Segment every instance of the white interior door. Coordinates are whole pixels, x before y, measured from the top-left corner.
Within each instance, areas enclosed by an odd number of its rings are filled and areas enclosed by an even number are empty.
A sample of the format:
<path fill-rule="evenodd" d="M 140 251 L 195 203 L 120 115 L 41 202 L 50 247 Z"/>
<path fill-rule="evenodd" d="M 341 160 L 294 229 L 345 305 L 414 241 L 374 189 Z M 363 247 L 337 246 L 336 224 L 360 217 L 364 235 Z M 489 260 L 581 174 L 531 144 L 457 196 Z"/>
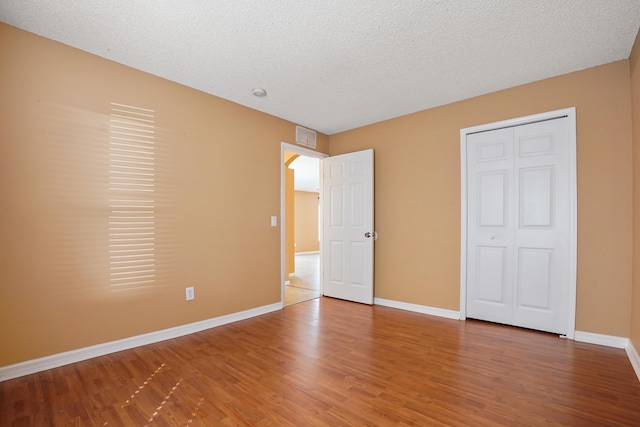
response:
<path fill-rule="evenodd" d="M 373 304 L 373 253 L 374 247 L 373 210 L 373 149 L 324 158 L 322 168 L 323 172 L 322 231 L 322 273 L 323 295 L 366 304 Z"/>
<path fill-rule="evenodd" d="M 570 285 L 570 214 L 569 121 L 566 117 L 529 124 L 467 135 L 467 204 L 468 208 L 467 243 L 467 317 L 475 318 L 562 334 L 567 334 Z"/>

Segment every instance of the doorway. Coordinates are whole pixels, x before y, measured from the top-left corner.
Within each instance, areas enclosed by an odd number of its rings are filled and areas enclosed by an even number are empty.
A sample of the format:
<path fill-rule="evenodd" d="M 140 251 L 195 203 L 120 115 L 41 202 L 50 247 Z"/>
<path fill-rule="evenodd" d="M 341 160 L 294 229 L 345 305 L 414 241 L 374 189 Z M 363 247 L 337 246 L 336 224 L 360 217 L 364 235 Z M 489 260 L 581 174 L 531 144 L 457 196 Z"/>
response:
<path fill-rule="evenodd" d="M 281 178 L 282 182 L 281 194 L 282 200 L 281 216 L 282 302 L 286 306 L 316 298 L 321 295 L 320 214 L 320 182 L 321 159 L 329 156 L 311 150 L 283 143 L 282 148 Z"/>
<path fill-rule="evenodd" d="M 461 319 L 468 317 L 556 333 L 573 338 L 575 331 L 576 261 L 576 222 L 575 109 L 572 108 L 461 130 L 462 216 L 461 269 Z"/>
<path fill-rule="evenodd" d="M 282 141 L 281 150 L 281 300 L 284 302 L 286 286 L 291 284 L 288 280 L 288 265 L 291 266 L 291 256 L 287 257 L 287 245 L 291 245 L 291 240 L 287 240 L 287 232 L 291 227 L 291 221 L 287 220 L 287 209 L 291 209 L 290 204 L 291 198 L 286 198 L 287 191 L 293 191 L 289 170 L 284 164 L 292 155 L 305 155 L 322 159 L 320 163 L 320 213 L 321 230 L 319 267 L 320 273 L 319 295 L 327 296 L 372 305 L 374 298 L 373 280 L 374 262 L 374 241 L 378 235 L 374 229 L 374 154 L 372 149 L 332 156 L 297 147 Z"/>

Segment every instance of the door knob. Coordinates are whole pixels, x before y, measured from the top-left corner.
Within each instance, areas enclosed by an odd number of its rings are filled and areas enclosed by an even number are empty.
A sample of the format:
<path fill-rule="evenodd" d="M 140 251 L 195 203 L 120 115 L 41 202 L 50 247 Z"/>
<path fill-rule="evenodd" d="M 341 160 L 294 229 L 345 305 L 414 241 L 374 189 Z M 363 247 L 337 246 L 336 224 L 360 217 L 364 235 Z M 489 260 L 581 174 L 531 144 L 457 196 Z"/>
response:
<path fill-rule="evenodd" d="M 369 238 L 373 235 L 372 234 L 371 232 L 367 232 L 363 235 L 367 238 Z"/>

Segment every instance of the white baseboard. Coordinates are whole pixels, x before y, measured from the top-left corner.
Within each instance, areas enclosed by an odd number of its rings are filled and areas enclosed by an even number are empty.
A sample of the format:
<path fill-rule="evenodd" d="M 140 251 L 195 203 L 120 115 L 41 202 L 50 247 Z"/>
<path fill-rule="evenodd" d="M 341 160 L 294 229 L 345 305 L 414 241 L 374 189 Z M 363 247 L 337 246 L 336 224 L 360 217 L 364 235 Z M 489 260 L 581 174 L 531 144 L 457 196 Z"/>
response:
<path fill-rule="evenodd" d="M 456 311 L 421 305 L 402 302 L 398 301 L 379 298 L 374 298 L 374 304 L 394 308 L 426 314 L 450 319 L 459 320 L 460 318 L 460 312 Z"/>
<path fill-rule="evenodd" d="M 629 344 L 625 349 L 627 353 L 629 359 L 638 379 L 640 382 L 640 356 L 636 350 L 631 342 Z"/>
<path fill-rule="evenodd" d="M 306 252 L 295 252 L 295 255 L 312 255 L 319 254 L 319 251 L 310 251 Z"/>
<path fill-rule="evenodd" d="M 158 342 L 198 332 L 215 327 L 242 320 L 282 309 L 282 302 L 272 304 L 185 325 L 180 326 L 101 344 L 70 351 L 27 361 L 12 365 L 0 367 L 0 382 L 19 377 L 108 354 Z"/>
<path fill-rule="evenodd" d="M 583 342 L 593 344 L 624 349 L 629 346 L 629 339 L 627 338 L 605 335 L 585 332 L 579 331 L 575 331 L 574 341 Z"/>

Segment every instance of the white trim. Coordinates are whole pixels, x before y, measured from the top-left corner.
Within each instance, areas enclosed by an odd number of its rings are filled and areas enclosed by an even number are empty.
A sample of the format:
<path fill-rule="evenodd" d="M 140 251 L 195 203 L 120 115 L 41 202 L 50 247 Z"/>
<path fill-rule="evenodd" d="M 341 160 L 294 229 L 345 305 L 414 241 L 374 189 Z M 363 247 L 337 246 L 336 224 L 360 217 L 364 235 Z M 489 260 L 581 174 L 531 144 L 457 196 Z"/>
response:
<path fill-rule="evenodd" d="M 600 345 L 610 347 L 619 348 L 623 349 L 629 347 L 629 339 L 627 338 L 592 333 L 579 331 L 575 331 L 575 341 L 587 343 Z"/>
<path fill-rule="evenodd" d="M 201 321 L 119 340 L 65 352 L 6 366 L 0 367 L 0 382 L 15 378 L 97 357 L 112 353 L 187 335 L 234 322 L 258 316 L 282 309 L 282 302 L 272 304 Z"/>
<path fill-rule="evenodd" d="M 639 381 L 640 381 L 640 356 L 636 350 L 631 342 L 629 342 L 629 344 L 625 349 L 627 353 L 629 359 Z"/>
<path fill-rule="evenodd" d="M 404 310 L 450 319 L 459 320 L 460 318 L 460 312 L 456 311 L 421 305 L 379 298 L 374 298 L 374 304 L 377 305 Z"/>
<path fill-rule="evenodd" d="M 283 141 L 281 142 L 280 165 L 281 172 L 280 176 L 281 180 L 280 191 L 280 222 L 281 246 L 280 250 L 281 270 L 281 302 L 284 303 L 285 284 L 287 275 L 286 270 L 286 249 L 285 232 L 286 228 L 285 207 L 285 168 L 284 155 L 285 151 L 294 153 L 310 157 L 322 159 L 330 156 L 324 153 L 300 147 Z M 322 204 L 323 197 L 322 192 L 322 161 L 320 161 L 320 204 Z M 320 261 L 320 274 L 322 274 L 323 259 L 321 254 Z M 322 280 L 320 280 L 320 293 L 322 296 Z M 322 241 L 320 245 L 322 250 Z"/>
<path fill-rule="evenodd" d="M 571 339 L 575 339 L 575 324 L 576 312 L 577 290 L 577 222 L 578 214 L 577 209 L 578 205 L 577 190 L 577 154 L 576 156 L 577 143 L 576 126 L 577 128 L 576 115 L 576 109 L 574 107 L 565 110 L 569 121 L 569 168 L 570 214 L 570 223 L 569 238 L 570 242 L 569 271 L 569 302 L 568 313 L 567 338 Z"/>
<path fill-rule="evenodd" d="M 464 320 L 466 316 L 467 266 L 467 184 L 467 175 L 466 138 L 467 134 L 501 128 L 521 125 L 554 118 L 566 115 L 569 121 L 569 137 L 570 221 L 569 237 L 570 241 L 569 268 L 569 297 L 568 320 L 566 338 L 575 339 L 576 294 L 577 284 L 577 169 L 576 146 L 576 111 L 575 107 L 563 109 L 487 124 L 466 128 L 460 130 L 461 200 L 461 235 L 460 268 L 460 319 Z"/>
<path fill-rule="evenodd" d="M 295 255 L 313 255 L 318 254 L 321 252 L 319 251 L 308 251 L 306 252 L 295 252 Z"/>
<path fill-rule="evenodd" d="M 467 271 L 467 214 L 468 210 L 467 205 L 467 161 L 466 138 L 467 133 L 465 129 L 460 129 L 460 151 L 461 191 L 461 227 L 460 258 L 460 319 L 465 321 L 466 317 Z"/>

